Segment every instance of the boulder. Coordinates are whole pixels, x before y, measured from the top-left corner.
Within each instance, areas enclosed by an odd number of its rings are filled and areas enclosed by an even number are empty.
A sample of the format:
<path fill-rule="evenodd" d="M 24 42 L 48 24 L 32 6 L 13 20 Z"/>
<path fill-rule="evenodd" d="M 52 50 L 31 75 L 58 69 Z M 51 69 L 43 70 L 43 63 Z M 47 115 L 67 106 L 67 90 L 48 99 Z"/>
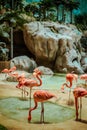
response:
<path fill-rule="evenodd" d="M 54 22 L 39 22 L 35 21 L 28 24 L 24 24 L 23 34 L 25 43 L 30 52 L 34 55 L 35 55 L 36 61 L 38 65 L 40 65 L 54 69 L 57 72 L 71 72 L 72 70 L 76 72 L 77 73 L 84 73 L 84 70 L 82 66 L 81 65 L 81 57 L 82 51 L 81 47 L 80 40 L 82 36 L 82 34 L 74 25 L 68 24 L 61 24 Z"/>
<path fill-rule="evenodd" d="M 84 72 L 87 73 L 87 54 L 83 57 L 82 57 L 81 61 L 81 65 L 83 69 Z"/>
<path fill-rule="evenodd" d="M 10 61 L 10 65 L 11 67 L 16 66 L 18 70 L 22 70 L 32 73 L 30 72 L 34 72 L 33 71 L 37 66 L 36 62 L 32 59 L 28 58 L 30 57 L 24 56 L 19 56 L 14 58 Z"/>
<path fill-rule="evenodd" d="M 50 68 L 42 66 L 38 66 L 37 68 L 41 71 L 43 75 L 53 75 L 54 73 Z"/>

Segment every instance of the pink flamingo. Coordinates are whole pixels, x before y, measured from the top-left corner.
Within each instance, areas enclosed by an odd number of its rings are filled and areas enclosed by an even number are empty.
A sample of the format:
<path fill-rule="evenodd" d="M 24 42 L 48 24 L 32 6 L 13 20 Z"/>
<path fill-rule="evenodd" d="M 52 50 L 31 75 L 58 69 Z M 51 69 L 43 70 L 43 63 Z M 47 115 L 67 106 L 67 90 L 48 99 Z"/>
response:
<path fill-rule="evenodd" d="M 75 80 L 77 81 L 78 77 L 78 75 L 70 73 L 66 75 L 66 81 L 69 81 L 70 84 L 69 85 L 66 83 L 63 84 L 61 88 L 63 90 L 64 90 L 64 86 L 69 87 L 67 88 L 71 88 L 72 87 L 72 83 L 74 79 Z"/>
<path fill-rule="evenodd" d="M 41 109 L 41 115 L 40 122 L 43 123 L 44 123 L 44 103 L 42 103 L 54 97 L 57 97 L 55 95 L 47 91 L 41 90 L 37 90 L 39 91 L 36 91 L 33 95 L 35 105 L 32 109 L 31 107 L 29 111 L 28 121 L 30 122 L 32 118 L 31 113 L 31 112 L 37 108 L 38 104 L 38 102 L 41 102 L 41 107 L 42 111 Z"/>
<path fill-rule="evenodd" d="M 76 112 L 76 120 L 78 120 L 78 111 L 79 107 L 78 98 L 80 98 L 80 119 L 81 121 L 81 116 L 82 102 L 82 96 L 83 98 L 86 94 L 87 96 L 87 90 L 86 90 L 83 88 L 82 88 L 78 87 L 80 88 L 75 88 L 73 92 L 75 100 L 75 104 Z"/>
<path fill-rule="evenodd" d="M 82 80 L 85 80 L 85 85 L 86 87 L 87 78 L 87 74 L 84 74 L 80 76 L 81 81 Z"/>
<path fill-rule="evenodd" d="M 12 76 L 11 73 L 16 70 L 16 66 L 13 67 L 9 69 L 4 69 L 0 72 L 5 73 L 9 75 Z"/>
<path fill-rule="evenodd" d="M 64 92 L 64 86 L 67 86 L 65 87 L 70 88 L 69 95 L 69 102 L 70 100 L 70 96 L 72 84 L 73 80 L 76 80 L 77 82 L 78 76 L 78 75 L 72 73 L 68 73 L 66 76 L 66 81 L 69 81 L 70 84 L 69 85 L 66 83 L 64 83 L 61 88 Z"/>
<path fill-rule="evenodd" d="M 79 75 L 75 74 L 72 72 L 73 73 L 68 73 L 66 76 L 66 81 L 69 81 L 71 86 L 72 86 L 72 81 L 75 80 L 76 80 L 77 83 L 78 76 Z"/>
<path fill-rule="evenodd" d="M 23 79 L 19 81 L 19 83 L 16 87 L 16 88 L 20 88 L 24 86 L 31 88 L 30 89 L 30 109 L 31 107 L 31 91 L 33 87 L 37 87 L 42 85 L 42 81 L 40 77 L 38 77 L 42 75 L 42 72 L 38 69 L 36 68 L 34 71 L 33 75 L 35 75 L 33 76 L 39 80 L 39 84 L 36 80 L 32 79 L 28 79 L 24 78 Z"/>
<path fill-rule="evenodd" d="M 25 96 L 25 92 L 28 96 L 28 93 L 25 89 L 24 85 L 25 77 L 24 73 L 20 75 L 17 74 L 19 73 L 13 73 L 13 75 L 12 76 L 17 78 L 17 80 L 19 83 L 16 87 L 19 89 L 23 90 L 22 91 L 22 99 L 23 97 L 23 91 L 24 93 L 24 98 Z M 19 86 L 19 85 L 23 87 L 22 88 L 20 87 Z M 17 86 L 18 86 L 19 87 L 17 87 Z"/>

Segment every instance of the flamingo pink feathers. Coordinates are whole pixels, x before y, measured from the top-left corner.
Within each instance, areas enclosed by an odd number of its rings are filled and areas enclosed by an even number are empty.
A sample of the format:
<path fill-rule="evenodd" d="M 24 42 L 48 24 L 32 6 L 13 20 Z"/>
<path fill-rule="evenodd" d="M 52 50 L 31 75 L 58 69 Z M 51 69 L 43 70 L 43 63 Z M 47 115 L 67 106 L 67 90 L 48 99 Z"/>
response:
<path fill-rule="evenodd" d="M 76 114 L 76 120 L 78 120 L 78 113 L 79 105 L 78 98 L 80 98 L 80 120 L 81 118 L 81 112 L 82 104 L 81 100 L 82 102 L 81 98 L 85 96 L 86 94 L 87 96 L 87 90 L 86 90 L 83 88 L 75 88 L 73 92 L 75 100 Z"/>
<path fill-rule="evenodd" d="M 44 109 L 43 102 L 44 102 L 54 97 L 57 97 L 55 95 L 47 91 L 41 90 L 37 90 L 39 91 L 36 91 L 33 95 L 35 106 L 30 109 L 29 112 L 28 121 L 30 122 L 32 118 L 31 113 L 31 112 L 37 108 L 38 104 L 38 102 L 41 102 L 42 109 L 41 112 L 41 118 L 40 122 L 43 123 L 44 123 Z"/>
<path fill-rule="evenodd" d="M 9 69 L 4 69 L 0 72 L 5 73 L 9 75 L 12 76 L 11 73 L 16 70 L 16 66 L 13 67 Z"/>

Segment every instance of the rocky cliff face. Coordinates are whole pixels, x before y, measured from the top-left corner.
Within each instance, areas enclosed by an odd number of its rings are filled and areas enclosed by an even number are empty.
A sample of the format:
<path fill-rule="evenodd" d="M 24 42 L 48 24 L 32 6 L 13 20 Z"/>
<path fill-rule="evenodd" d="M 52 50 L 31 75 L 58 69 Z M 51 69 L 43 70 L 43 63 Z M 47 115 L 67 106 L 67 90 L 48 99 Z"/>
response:
<path fill-rule="evenodd" d="M 32 22 L 28 24 L 25 24 L 24 27 L 24 31 L 23 29 L 24 39 L 25 43 L 30 52 L 34 54 L 35 55 L 37 64 L 47 66 L 45 67 L 49 67 L 53 69 L 57 72 L 69 72 L 74 71 L 77 73 L 84 73 L 85 71 L 81 65 L 81 61 L 83 53 L 82 52 L 82 48 L 80 42 L 80 38 L 81 40 L 82 33 L 78 31 L 76 27 L 72 25 L 66 24 L 68 25 L 65 25 L 53 22 Z M 85 54 L 84 52 L 84 58 L 87 58 Z"/>

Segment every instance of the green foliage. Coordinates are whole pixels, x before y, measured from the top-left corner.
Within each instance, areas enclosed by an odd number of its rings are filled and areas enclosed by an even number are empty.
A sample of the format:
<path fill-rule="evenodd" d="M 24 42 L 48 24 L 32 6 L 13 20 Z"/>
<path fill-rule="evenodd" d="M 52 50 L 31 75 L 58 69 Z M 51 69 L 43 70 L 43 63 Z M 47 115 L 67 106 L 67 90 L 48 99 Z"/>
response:
<path fill-rule="evenodd" d="M 0 36 L 2 37 L 9 38 L 10 36 L 9 35 L 9 31 L 10 31 L 8 26 L 6 26 L 3 24 L 1 24 L 0 27 Z"/>
<path fill-rule="evenodd" d="M 3 13 L 3 17 L 1 14 L 0 20 L 0 24 L 4 22 L 6 22 L 10 25 L 9 26 L 17 27 L 15 26 L 22 26 L 24 23 L 29 22 L 22 17 L 21 16 L 20 14 L 22 14 L 18 11 L 10 11 L 12 12 L 9 11 L 7 12 L 4 14 Z"/>
<path fill-rule="evenodd" d="M 0 7 L 2 8 L 3 7 L 8 9 L 9 8 L 10 9 L 17 10 L 21 9 L 20 10 L 24 7 L 24 0 L 0 0 Z"/>
<path fill-rule="evenodd" d="M 27 4 L 24 8 L 24 9 L 26 12 L 30 12 L 35 13 L 36 10 L 37 12 L 38 8 L 38 4 L 35 2 L 34 2 Z"/>
<path fill-rule="evenodd" d="M 22 16 L 20 11 L 8 11 L 2 15 L 0 15 L 0 41 L 5 41 L 3 42 L 7 41 L 5 42 L 10 43 L 11 41 L 11 27 L 13 27 L 13 29 L 22 29 L 23 28 L 23 24 L 28 22 L 28 20 L 27 19 L 23 17 L 23 14 Z"/>
<path fill-rule="evenodd" d="M 60 12 L 58 11 L 60 10 L 58 10 L 61 5 L 62 5 L 62 21 L 65 22 L 63 19 L 65 14 L 64 13 L 65 10 L 70 12 L 71 24 L 72 22 L 72 13 L 73 9 L 78 9 L 79 8 L 79 4 L 81 3 L 71 0 L 40 0 L 40 2 L 38 2 L 39 8 L 39 13 L 40 11 L 39 15 L 38 13 L 40 20 L 48 19 L 49 17 L 49 12 L 51 8 L 54 8 L 55 9 L 56 19 L 57 20 L 58 20 L 58 16 Z"/>
<path fill-rule="evenodd" d="M 11 11 L 13 12 L 8 11 L 10 12 L 7 12 L 2 15 L 0 15 L 0 36 L 3 37 L 9 38 L 10 36 L 9 35 L 10 31 L 10 27 L 14 27 L 14 28 L 18 27 L 22 28 L 23 24 L 29 21 L 27 21 L 27 20 L 23 18 L 24 17 L 20 15 L 20 12 L 16 11 Z"/>

